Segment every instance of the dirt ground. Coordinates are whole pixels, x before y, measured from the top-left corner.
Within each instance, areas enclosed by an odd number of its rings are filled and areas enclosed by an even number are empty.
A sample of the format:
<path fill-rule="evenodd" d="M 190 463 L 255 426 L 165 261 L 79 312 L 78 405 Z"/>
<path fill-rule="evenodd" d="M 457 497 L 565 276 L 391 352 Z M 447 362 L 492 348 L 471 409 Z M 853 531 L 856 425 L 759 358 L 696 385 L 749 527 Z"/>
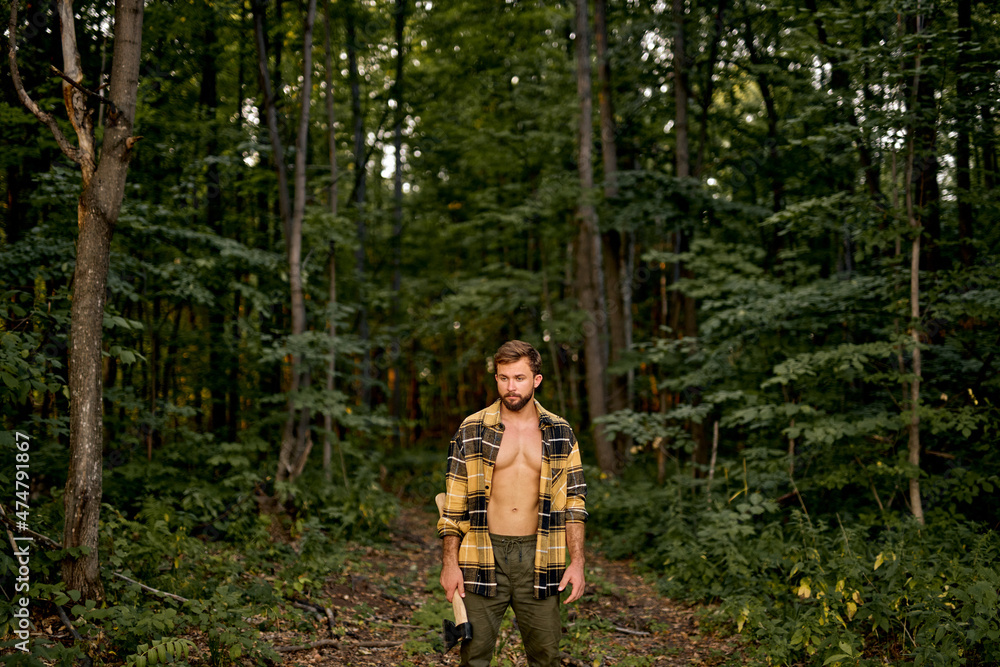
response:
<path fill-rule="evenodd" d="M 283 654 L 286 665 L 321 666 L 399 666 L 458 665 L 458 648 L 442 654 L 441 623 L 445 617 L 451 618 L 451 609 L 437 583 L 440 569 L 440 544 L 432 530 L 437 517 L 422 508 L 404 507 L 395 525 L 390 548 L 359 547 L 342 573 L 331 574 L 324 587 L 323 600 L 302 600 L 299 607 L 314 626 L 310 632 L 300 618 L 297 627 L 263 636 Z M 588 550 L 587 559 L 587 593 L 581 601 L 563 607 L 564 621 L 563 665 L 597 667 L 604 665 L 639 666 L 712 666 L 735 662 L 736 642 L 701 631 L 695 610 L 658 595 L 654 587 L 634 573 L 629 562 L 610 561 Z M 512 612 L 508 612 L 501 632 L 494 664 L 503 667 L 518 667 L 527 665 Z"/>

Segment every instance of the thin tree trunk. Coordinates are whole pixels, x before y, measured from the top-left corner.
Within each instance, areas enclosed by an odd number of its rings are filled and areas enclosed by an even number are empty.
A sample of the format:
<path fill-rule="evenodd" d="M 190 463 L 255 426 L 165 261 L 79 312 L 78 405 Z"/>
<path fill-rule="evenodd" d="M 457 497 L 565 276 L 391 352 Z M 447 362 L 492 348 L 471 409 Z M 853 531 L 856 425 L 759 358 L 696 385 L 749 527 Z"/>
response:
<path fill-rule="evenodd" d="M 403 102 L 403 84 L 405 55 L 404 32 L 407 10 L 407 0 L 396 0 L 395 19 L 396 63 L 396 77 L 393 94 L 396 104 L 396 119 L 394 131 L 394 202 L 392 243 L 393 249 L 393 271 L 391 295 L 391 322 L 394 327 L 400 327 L 401 256 L 402 252 L 403 213 L 402 209 L 403 193 L 402 125 L 405 114 Z M 400 345 L 398 330 L 394 335 L 390 352 L 389 386 L 390 398 L 390 415 L 397 418 L 401 415 L 401 394 L 399 373 Z"/>
<path fill-rule="evenodd" d="M 675 111 L 675 154 L 676 176 L 680 178 L 688 178 L 690 174 L 689 146 L 687 114 L 688 93 L 687 76 L 685 58 L 684 7 L 684 0 L 673 0 L 672 10 L 675 30 L 672 57 L 674 85 Z"/>
<path fill-rule="evenodd" d="M 728 0 L 718 0 L 711 42 L 709 49 L 709 56 L 705 71 L 705 79 L 702 88 L 699 102 L 700 112 L 698 127 L 698 146 L 694 176 L 699 179 L 703 172 L 707 152 L 708 134 L 708 114 L 712 103 L 714 90 L 714 69 L 717 62 L 721 38 L 724 31 Z"/>
<path fill-rule="evenodd" d="M 103 599 L 103 588 L 99 572 L 98 535 L 102 488 L 103 420 L 102 333 L 111 240 L 121 207 L 132 147 L 137 139 L 132 136 L 141 49 L 143 4 L 137 0 L 117 0 L 115 7 L 114 44 L 107 98 L 110 103 L 99 161 L 96 152 L 94 130 L 83 91 L 64 82 L 63 93 L 67 113 L 77 135 L 78 146 L 71 146 L 53 117 L 41 111 L 24 88 L 18 72 L 16 54 L 17 2 L 12 2 L 9 27 L 11 77 L 21 102 L 41 121 L 49 127 L 65 155 L 81 166 L 83 189 L 77 205 L 79 232 L 73 283 L 69 364 L 70 418 L 70 462 L 64 498 L 65 520 L 63 545 L 67 548 L 86 547 L 89 552 L 76 558 L 68 556 L 61 565 L 66 590 L 79 590 L 85 599 Z M 64 74 L 80 85 L 84 79 L 76 43 L 74 12 L 70 0 L 59 0 L 57 9 L 60 19 Z"/>
<path fill-rule="evenodd" d="M 687 108 L 689 96 L 687 64 L 686 62 L 684 0 L 673 0 L 672 9 L 675 29 L 672 59 L 674 80 L 675 106 L 675 169 L 677 178 L 690 178 L 690 159 Z M 683 335 L 689 337 L 697 336 L 697 316 L 695 298 L 677 291 L 677 302 L 671 314 L 671 321 L 676 332 L 679 328 L 679 319 L 683 313 Z M 703 466 L 708 463 L 708 443 L 705 432 L 704 425 L 698 422 L 691 422 L 690 429 L 695 445 L 692 461 Z M 686 251 L 689 240 L 681 229 L 677 229 L 675 241 L 675 252 Z M 694 277 L 691 271 L 678 263 L 675 267 L 675 282 L 680 278 Z M 696 406 L 700 401 L 697 394 L 689 401 Z M 695 474 L 701 474 L 696 467 Z"/>
<path fill-rule="evenodd" d="M 613 229 L 602 234 L 606 294 L 610 339 L 609 361 L 613 364 L 621 359 L 623 352 L 631 347 L 631 288 L 630 275 L 627 270 L 626 249 L 628 245 L 628 233 Z M 616 135 L 611 88 L 611 74 L 606 15 L 606 0 L 595 0 L 595 37 L 597 61 L 599 110 L 605 198 L 611 201 L 618 196 Z M 627 409 L 631 393 L 631 373 L 609 376 L 608 410 L 612 412 Z M 631 445 L 631 438 L 622 433 L 615 435 L 614 447 L 618 460 L 623 461 Z"/>
<path fill-rule="evenodd" d="M 258 56 L 258 75 L 264 99 L 264 108 L 272 151 L 272 159 L 278 180 L 279 213 L 283 223 L 286 239 L 289 232 L 287 228 L 291 219 L 291 204 L 289 200 L 287 172 L 284 161 L 284 151 L 278 126 L 277 112 L 275 106 L 275 94 L 272 89 L 270 73 L 267 62 L 267 42 L 264 22 L 266 11 L 266 0 L 252 0 L 251 4 L 253 13 Z"/>
<path fill-rule="evenodd" d="M 367 227 L 365 215 L 365 207 L 367 172 L 367 156 L 365 144 L 364 121 L 361 104 L 360 79 L 358 64 L 358 41 L 355 12 L 358 4 L 352 2 L 346 12 L 347 51 L 353 127 L 354 131 L 354 204 L 356 208 L 357 237 L 358 245 L 355 252 L 355 273 L 360 292 L 358 312 L 358 330 L 362 345 L 361 379 L 359 389 L 359 398 L 362 406 L 368 406 L 370 402 L 371 364 L 370 354 L 368 349 L 370 337 L 365 289 Z"/>
<path fill-rule="evenodd" d="M 586 0 L 576 0 L 576 48 L 577 88 L 580 111 L 578 134 L 579 146 L 578 169 L 581 189 L 578 210 L 578 232 L 576 246 L 576 277 L 577 295 L 582 309 L 587 315 L 583 330 L 588 410 L 593 432 L 598 464 L 604 473 L 613 474 L 618 470 L 614 449 L 606 438 L 603 424 L 594 421 L 606 414 L 603 361 L 600 334 L 605 309 L 602 304 L 599 276 L 601 270 L 600 241 L 597 229 L 597 218 L 593 200 L 592 133 L 592 113 L 588 10 Z"/>
<path fill-rule="evenodd" d="M 920 468 L 920 421 L 919 414 L 921 375 L 921 353 L 918 327 L 920 314 L 919 301 L 919 278 L 922 226 L 916 210 L 914 199 L 914 163 L 917 139 L 920 134 L 917 127 L 910 126 L 910 133 L 905 192 L 907 213 L 909 225 L 914 231 L 911 252 L 910 283 L 910 330 L 913 343 L 912 354 L 913 362 L 913 378 L 910 384 L 909 409 L 910 413 L 908 455 L 908 462 L 914 468 L 909 481 L 909 492 L 911 511 L 918 522 L 924 525 L 924 517 L 920 492 L 919 472 Z M 919 105 L 921 81 L 921 54 L 919 48 L 915 56 L 915 72 L 913 84 L 913 96 L 915 103 Z M 916 31 L 918 35 L 921 31 L 921 16 L 916 17 Z M 915 126 L 920 121 L 914 121 Z"/>
<path fill-rule="evenodd" d="M 296 137 L 294 184 L 294 202 L 291 219 L 286 226 L 287 233 L 286 242 L 288 255 L 292 324 L 292 336 L 301 336 L 306 330 L 306 317 L 302 271 L 302 228 L 305 212 L 307 175 L 306 170 L 312 87 L 312 61 L 313 33 L 316 11 L 316 0 L 309 0 L 303 31 L 303 80 L 301 85 L 299 122 Z M 311 380 L 310 372 L 304 368 L 300 355 L 293 353 L 288 405 L 288 410 L 277 474 L 278 481 L 293 481 L 303 472 L 312 444 L 308 408 L 295 408 L 298 390 L 309 388 Z"/>
<path fill-rule="evenodd" d="M 971 0 L 957 0 L 959 49 L 957 78 L 956 82 L 958 111 L 957 115 L 956 160 L 956 193 L 958 201 L 958 227 L 960 246 L 960 254 L 963 266 L 971 267 L 975 258 L 975 252 L 973 244 L 974 228 L 974 217 L 973 206 L 970 200 L 971 192 L 971 164 L 970 129 L 974 112 L 972 87 L 968 84 L 966 76 L 969 71 L 970 58 L 968 52 L 971 40 L 972 13 L 971 8 Z"/>
<path fill-rule="evenodd" d="M 333 90 L 333 61 L 331 35 L 330 3 L 324 0 L 325 58 L 325 101 L 328 130 L 328 144 L 330 175 L 330 183 L 328 191 L 328 204 L 331 215 L 334 220 L 338 214 L 338 164 L 336 150 L 335 123 L 335 112 Z M 327 366 L 326 389 L 332 402 L 335 388 L 336 344 L 336 318 L 335 314 L 337 302 L 336 243 L 332 239 L 329 243 L 327 268 L 329 284 L 328 292 L 329 358 Z M 332 419 L 332 414 L 328 408 L 324 413 L 323 469 L 326 482 L 332 481 L 332 444 L 337 438 Z M 342 452 L 337 441 L 345 487 L 348 485 L 347 475 Z"/>

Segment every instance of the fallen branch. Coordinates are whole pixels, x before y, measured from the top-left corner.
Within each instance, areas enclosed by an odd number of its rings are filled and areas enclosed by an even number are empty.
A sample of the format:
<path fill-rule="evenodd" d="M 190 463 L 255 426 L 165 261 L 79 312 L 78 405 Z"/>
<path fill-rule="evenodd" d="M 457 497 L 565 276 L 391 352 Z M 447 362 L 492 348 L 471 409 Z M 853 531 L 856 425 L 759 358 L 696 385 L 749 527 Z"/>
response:
<path fill-rule="evenodd" d="M 325 607 L 325 611 L 328 621 L 328 627 L 330 634 L 331 638 L 335 638 L 336 636 L 334 629 L 335 627 L 335 618 L 332 610 L 330 606 Z"/>
<path fill-rule="evenodd" d="M 644 631 L 634 630 L 627 628 L 618 626 L 614 626 L 614 630 L 621 633 L 638 636 L 649 636 L 651 633 Z"/>
<path fill-rule="evenodd" d="M 274 647 L 275 651 L 283 653 L 304 651 L 316 648 L 322 648 L 326 647 L 338 649 L 342 647 L 361 648 L 386 648 L 400 646 L 406 642 L 402 641 L 375 641 L 343 642 L 335 640 L 324 639 L 301 645 Z"/>
<path fill-rule="evenodd" d="M 405 606 L 412 608 L 417 607 L 418 605 L 393 595 L 384 591 L 380 591 L 381 596 L 400 605 Z"/>
<path fill-rule="evenodd" d="M 54 605 L 59 616 L 65 626 L 70 632 L 76 641 L 83 642 L 83 638 L 69 619 L 64 609 L 59 605 Z M 91 657 L 84 655 L 80 664 L 86 667 L 91 667 L 92 665 Z"/>
<path fill-rule="evenodd" d="M 159 590 L 143 584 L 117 572 L 111 572 L 112 575 L 135 585 L 148 592 L 154 593 L 182 602 L 189 602 L 190 600 L 181 596 L 171 593 Z"/>

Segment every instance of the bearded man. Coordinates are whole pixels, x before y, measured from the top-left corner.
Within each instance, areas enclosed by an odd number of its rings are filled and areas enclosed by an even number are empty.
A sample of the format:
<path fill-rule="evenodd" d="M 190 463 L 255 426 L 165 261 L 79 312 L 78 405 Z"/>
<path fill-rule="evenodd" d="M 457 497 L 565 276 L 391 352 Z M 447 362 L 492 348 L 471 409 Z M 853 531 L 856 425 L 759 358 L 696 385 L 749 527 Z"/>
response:
<path fill-rule="evenodd" d="M 492 405 L 466 418 L 450 442 L 446 483 L 447 498 L 437 528 L 443 540 L 443 565 L 440 580 L 450 603 L 456 594 L 463 597 L 474 636 L 461 645 L 461 665 L 489 667 L 500 626 L 507 608 L 512 605 L 530 666 L 553 667 L 560 665 L 559 644 L 562 632 L 559 610 L 561 592 L 570 587 L 567 603 L 575 602 L 584 594 L 584 526 L 588 515 L 585 508 L 586 489 L 578 444 L 568 421 L 544 409 L 533 395 L 542 380 L 540 353 L 529 344 L 515 339 L 501 345 L 493 359 L 499 397 Z"/>

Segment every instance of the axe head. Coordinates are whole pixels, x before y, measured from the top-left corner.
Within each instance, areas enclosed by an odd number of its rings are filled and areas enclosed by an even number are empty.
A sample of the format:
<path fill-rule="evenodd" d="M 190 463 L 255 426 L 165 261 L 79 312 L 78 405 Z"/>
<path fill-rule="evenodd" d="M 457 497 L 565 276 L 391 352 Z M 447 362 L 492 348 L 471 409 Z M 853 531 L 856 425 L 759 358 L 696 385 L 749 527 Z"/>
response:
<path fill-rule="evenodd" d="M 470 622 L 465 622 L 458 625 L 448 619 L 444 619 L 443 624 L 443 636 L 445 647 L 445 652 L 449 651 L 452 647 L 459 643 L 472 638 L 472 628 Z"/>

